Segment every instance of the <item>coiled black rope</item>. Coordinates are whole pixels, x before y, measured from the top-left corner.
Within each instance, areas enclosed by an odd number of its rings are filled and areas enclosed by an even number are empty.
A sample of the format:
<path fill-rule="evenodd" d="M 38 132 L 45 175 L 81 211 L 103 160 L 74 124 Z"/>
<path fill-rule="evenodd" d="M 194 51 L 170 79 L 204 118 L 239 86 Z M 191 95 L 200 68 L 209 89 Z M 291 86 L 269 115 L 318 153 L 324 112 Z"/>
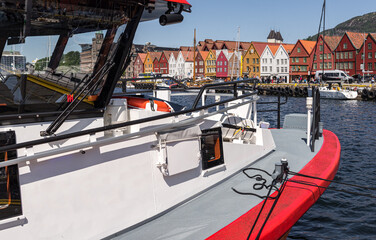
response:
<path fill-rule="evenodd" d="M 243 172 L 248 178 L 256 180 L 257 182 L 253 184 L 253 190 L 261 190 L 265 188 L 269 191 L 266 196 L 262 196 L 251 192 L 243 192 L 239 191 L 234 188 L 231 189 L 237 193 L 243 195 L 252 195 L 260 198 L 265 199 L 248 235 L 246 240 L 249 240 L 256 225 L 265 206 L 269 198 L 275 200 L 266 217 L 255 239 L 258 240 L 269 218 L 285 188 L 287 182 L 291 182 L 304 185 L 316 187 L 320 189 L 328 189 L 329 187 L 320 186 L 313 182 L 301 180 L 286 179 L 290 176 L 297 176 L 314 179 L 340 184 L 348 186 L 360 188 L 370 190 L 376 190 L 376 188 L 372 187 L 353 184 L 340 182 L 338 181 L 312 176 L 291 171 L 286 167 L 283 171 L 283 179 L 281 182 L 281 187 L 279 188 L 276 186 L 277 182 L 275 178 L 270 185 L 266 185 L 267 180 L 260 174 L 251 175 L 246 171 L 253 170 L 260 171 L 266 174 L 271 177 L 273 175 L 262 169 L 256 168 L 247 168 L 243 169 Z M 338 190 L 330 187 L 331 190 L 373 198 L 376 198 L 376 196 L 370 194 L 366 194 L 344 190 Z M 278 193 L 276 197 L 271 197 L 270 195 L 272 189 L 275 189 Z"/>

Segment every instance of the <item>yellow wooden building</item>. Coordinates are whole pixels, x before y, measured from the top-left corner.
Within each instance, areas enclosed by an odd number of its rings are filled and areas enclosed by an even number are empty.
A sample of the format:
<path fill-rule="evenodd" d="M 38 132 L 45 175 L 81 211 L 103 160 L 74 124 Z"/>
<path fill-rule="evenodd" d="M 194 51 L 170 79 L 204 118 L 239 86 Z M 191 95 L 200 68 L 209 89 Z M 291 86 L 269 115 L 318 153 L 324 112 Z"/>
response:
<path fill-rule="evenodd" d="M 215 78 L 216 76 L 216 55 L 215 50 L 210 50 L 205 60 L 205 76 L 211 78 Z"/>
<path fill-rule="evenodd" d="M 249 48 L 243 57 L 242 68 L 243 76 L 247 76 L 251 78 L 254 77 L 260 77 L 260 57 L 265 48 L 268 44 L 269 43 L 257 42 L 252 42 Z"/>

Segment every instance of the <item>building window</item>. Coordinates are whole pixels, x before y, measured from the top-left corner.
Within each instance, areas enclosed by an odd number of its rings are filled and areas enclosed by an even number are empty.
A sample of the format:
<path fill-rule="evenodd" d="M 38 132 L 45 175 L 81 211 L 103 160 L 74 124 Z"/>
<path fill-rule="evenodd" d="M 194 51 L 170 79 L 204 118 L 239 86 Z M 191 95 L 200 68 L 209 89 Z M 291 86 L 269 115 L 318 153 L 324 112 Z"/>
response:
<path fill-rule="evenodd" d="M 320 52 L 324 51 L 323 50 L 323 45 L 320 45 L 319 48 Z"/>
<path fill-rule="evenodd" d="M 344 43 L 343 45 L 343 49 L 347 49 L 347 43 Z"/>
<path fill-rule="evenodd" d="M 330 62 L 327 64 L 329 65 L 329 69 L 332 69 L 332 63 Z"/>
<path fill-rule="evenodd" d="M 277 65 L 279 65 L 279 59 L 277 59 Z"/>
<path fill-rule="evenodd" d="M 344 57 L 344 55 L 342 51 L 340 54 L 340 59 L 343 59 Z"/>
<path fill-rule="evenodd" d="M 336 69 L 339 69 L 339 63 L 336 63 Z"/>
<path fill-rule="evenodd" d="M 247 64 L 249 64 L 249 58 L 246 59 Z"/>
<path fill-rule="evenodd" d="M 368 59 L 372 59 L 372 52 L 369 52 L 368 55 Z"/>
<path fill-rule="evenodd" d="M 291 59 L 293 64 L 294 62 L 295 64 L 295 58 L 293 57 Z"/>
<path fill-rule="evenodd" d="M 272 72 L 272 66 L 270 66 L 270 72 Z"/>
<path fill-rule="evenodd" d="M 331 59 L 331 53 L 328 54 L 328 59 Z"/>
<path fill-rule="evenodd" d="M 372 70 L 372 63 L 368 63 L 368 70 Z"/>
<path fill-rule="evenodd" d="M 279 73 L 279 67 L 276 68 L 277 73 Z"/>
<path fill-rule="evenodd" d="M 339 59 L 340 54 L 337 52 L 336 55 L 336 59 Z"/>
<path fill-rule="evenodd" d="M 352 59 L 353 57 L 353 52 L 349 52 L 349 59 Z"/>
<path fill-rule="evenodd" d="M 316 70 L 317 68 L 317 63 L 314 63 L 313 65 L 313 69 Z"/>
<path fill-rule="evenodd" d="M 305 63 L 307 62 L 307 58 L 305 56 L 303 59 L 304 64 Z"/>
<path fill-rule="evenodd" d="M 259 72 L 259 67 L 256 67 L 256 71 Z"/>
<path fill-rule="evenodd" d="M 346 59 L 348 59 L 348 52 L 345 52 L 344 57 Z"/>
<path fill-rule="evenodd" d="M 363 61 L 364 57 L 364 53 L 361 54 L 361 58 Z"/>
<path fill-rule="evenodd" d="M 324 55 L 320 54 L 320 60 L 322 60 L 323 56 Z"/>
<path fill-rule="evenodd" d="M 320 63 L 320 69 L 323 69 L 323 63 Z"/>
<path fill-rule="evenodd" d="M 270 58 L 270 64 L 272 64 L 272 58 Z"/>
<path fill-rule="evenodd" d="M 298 54 L 299 53 L 301 52 L 301 48 L 299 46 L 297 49 Z"/>
<path fill-rule="evenodd" d="M 372 48 L 372 44 L 370 43 L 368 43 L 368 50 L 371 50 Z"/>
<path fill-rule="evenodd" d="M 253 67 L 253 72 L 257 72 L 255 70 L 255 67 Z"/>
<path fill-rule="evenodd" d="M 255 64 L 255 58 L 253 58 L 252 61 L 253 64 Z"/>
<path fill-rule="evenodd" d="M 300 62 L 299 61 L 299 58 L 295 58 L 296 63 Z"/>
<path fill-rule="evenodd" d="M 353 69 L 353 62 L 349 62 L 349 69 Z"/>

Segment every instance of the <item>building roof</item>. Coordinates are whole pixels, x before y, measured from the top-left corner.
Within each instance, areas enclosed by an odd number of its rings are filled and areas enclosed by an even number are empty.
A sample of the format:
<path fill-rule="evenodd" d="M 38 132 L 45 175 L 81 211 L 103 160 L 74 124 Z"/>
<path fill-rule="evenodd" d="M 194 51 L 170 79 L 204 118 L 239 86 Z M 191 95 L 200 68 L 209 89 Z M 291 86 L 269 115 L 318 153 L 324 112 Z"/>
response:
<path fill-rule="evenodd" d="M 180 49 L 180 51 L 193 51 L 193 46 L 181 46 Z"/>
<path fill-rule="evenodd" d="M 312 51 L 314 48 L 316 44 L 316 41 L 301 40 L 297 40 L 300 41 L 302 45 L 310 56 L 310 53 L 311 55 Z"/>
<path fill-rule="evenodd" d="M 199 51 L 199 52 L 203 59 L 204 61 L 206 59 L 209 53 L 209 51 Z"/>
<path fill-rule="evenodd" d="M 138 53 L 138 55 L 139 55 L 142 62 L 146 62 L 145 61 L 147 54 L 148 53 Z"/>
<path fill-rule="evenodd" d="M 334 51 L 335 47 L 336 48 L 340 41 L 342 37 L 340 36 L 325 36 L 325 38 L 324 38 L 326 43 L 329 47 L 331 51 Z"/>
<path fill-rule="evenodd" d="M 255 49 L 259 55 L 260 57 L 261 55 L 265 49 L 267 45 L 268 46 L 270 47 L 273 46 L 278 46 L 281 44 L 279 43 L 275 43 L 259 42 L 252 42 L 253 45 Z"/>
<path fill-rule="evenodd" d="M 280 46 L 281 45 L 269 45 L 269 49 L 270 49 L 273 55 L 274 57 L 277 51 Z"/>
<path fill-rule="evenodd" d="M 167 59 L 168 62 L 171 56 L 172 53 L 173 55 L 173 52 L 177 52 L 178 55 L 178 51 L 163 51 L 164 54 Z"/>
<path fill-rule="evenodd" d="M 288 55 L 289 54 L 292 52 L 292 51 L 295 45 L 296 44 L 281 44 L 286 51 Z"/>
<path fill-rule="evenodd" d="M 271 30 L 267 38 L 268 39 L 274 39 L 279 40 L 283 42 L 283 39 L 281 34 L 278 30 L 278 32 L 276 32 L 273 30 Z"/>
<path fill-rule="evenodd" d="M 149 52 L 150 57 L 153 63 L 156 58 L 159 62 L 159 60 L 162 54 L 162 52 Z"/>
<path fill-rule="evenodd" d="M 370 33 L 371 37 L 375 40 L 373 41 L 376 41 L 376 33 Z"/>
<path fill-rule="evenodd" d="M 360 49 L 364 41 L 365 36 L 364 35 L 363 33 L 349 32 L 344 33 L 346 34 L 352 43 L 353 45 L 356 49 Z"/>

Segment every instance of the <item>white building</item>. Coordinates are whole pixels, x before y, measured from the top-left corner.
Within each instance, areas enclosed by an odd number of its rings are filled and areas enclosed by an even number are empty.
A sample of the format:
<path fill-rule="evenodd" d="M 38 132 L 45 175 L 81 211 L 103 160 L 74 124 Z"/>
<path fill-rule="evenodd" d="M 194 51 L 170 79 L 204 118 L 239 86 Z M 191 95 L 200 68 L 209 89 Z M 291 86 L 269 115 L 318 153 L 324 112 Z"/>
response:
<path fill-rule="evenodd" d="M 178 52 L 172 52 L 169 57 L 168 64 L 169 62 L 169 75 L 170 77 L 174 77 L 176 78 L 178 74 L 177 67 L 177 62 Z"/>
<path fill-rule="evenodd" d="M 192 51 L 188 51 L 187 53 L 183 53 L 185 59 L 184 68 L 184 73 L 183 78 L 193 78 L 193 69 L 194 55 Z"/>
<path fill-rule="evenodd" d="M 260 57 L 260 76 L 263 78 L 273 78 L 289 81 L 289 52 L 293 48 L 293 44 L 281 44 L 279 45 L 267 45 L 264 50 Z"/>
<path fill-rule="evenodd" d="M 274 56 L 275 64 L 275 69 L 277 77 L 284 79 L 286 79 L 286 82 L 289 82 L 289 51 L 291 52 L 292 47 L 293 49 L 293 45 L 291 44 L 282 44 L 284 45 L 280 45 L 276 52 Z"/>
<path fill-rule="evenodd" d="M 185 59 L 184 55 L 188 54 L 187 53 L 187 51 L 179 51 L 178 58 L 177 56 L 176 63 L 176 73 L 175 77 L 178 79 L 182 79 L 184 75 L 185 71 Z"/>

